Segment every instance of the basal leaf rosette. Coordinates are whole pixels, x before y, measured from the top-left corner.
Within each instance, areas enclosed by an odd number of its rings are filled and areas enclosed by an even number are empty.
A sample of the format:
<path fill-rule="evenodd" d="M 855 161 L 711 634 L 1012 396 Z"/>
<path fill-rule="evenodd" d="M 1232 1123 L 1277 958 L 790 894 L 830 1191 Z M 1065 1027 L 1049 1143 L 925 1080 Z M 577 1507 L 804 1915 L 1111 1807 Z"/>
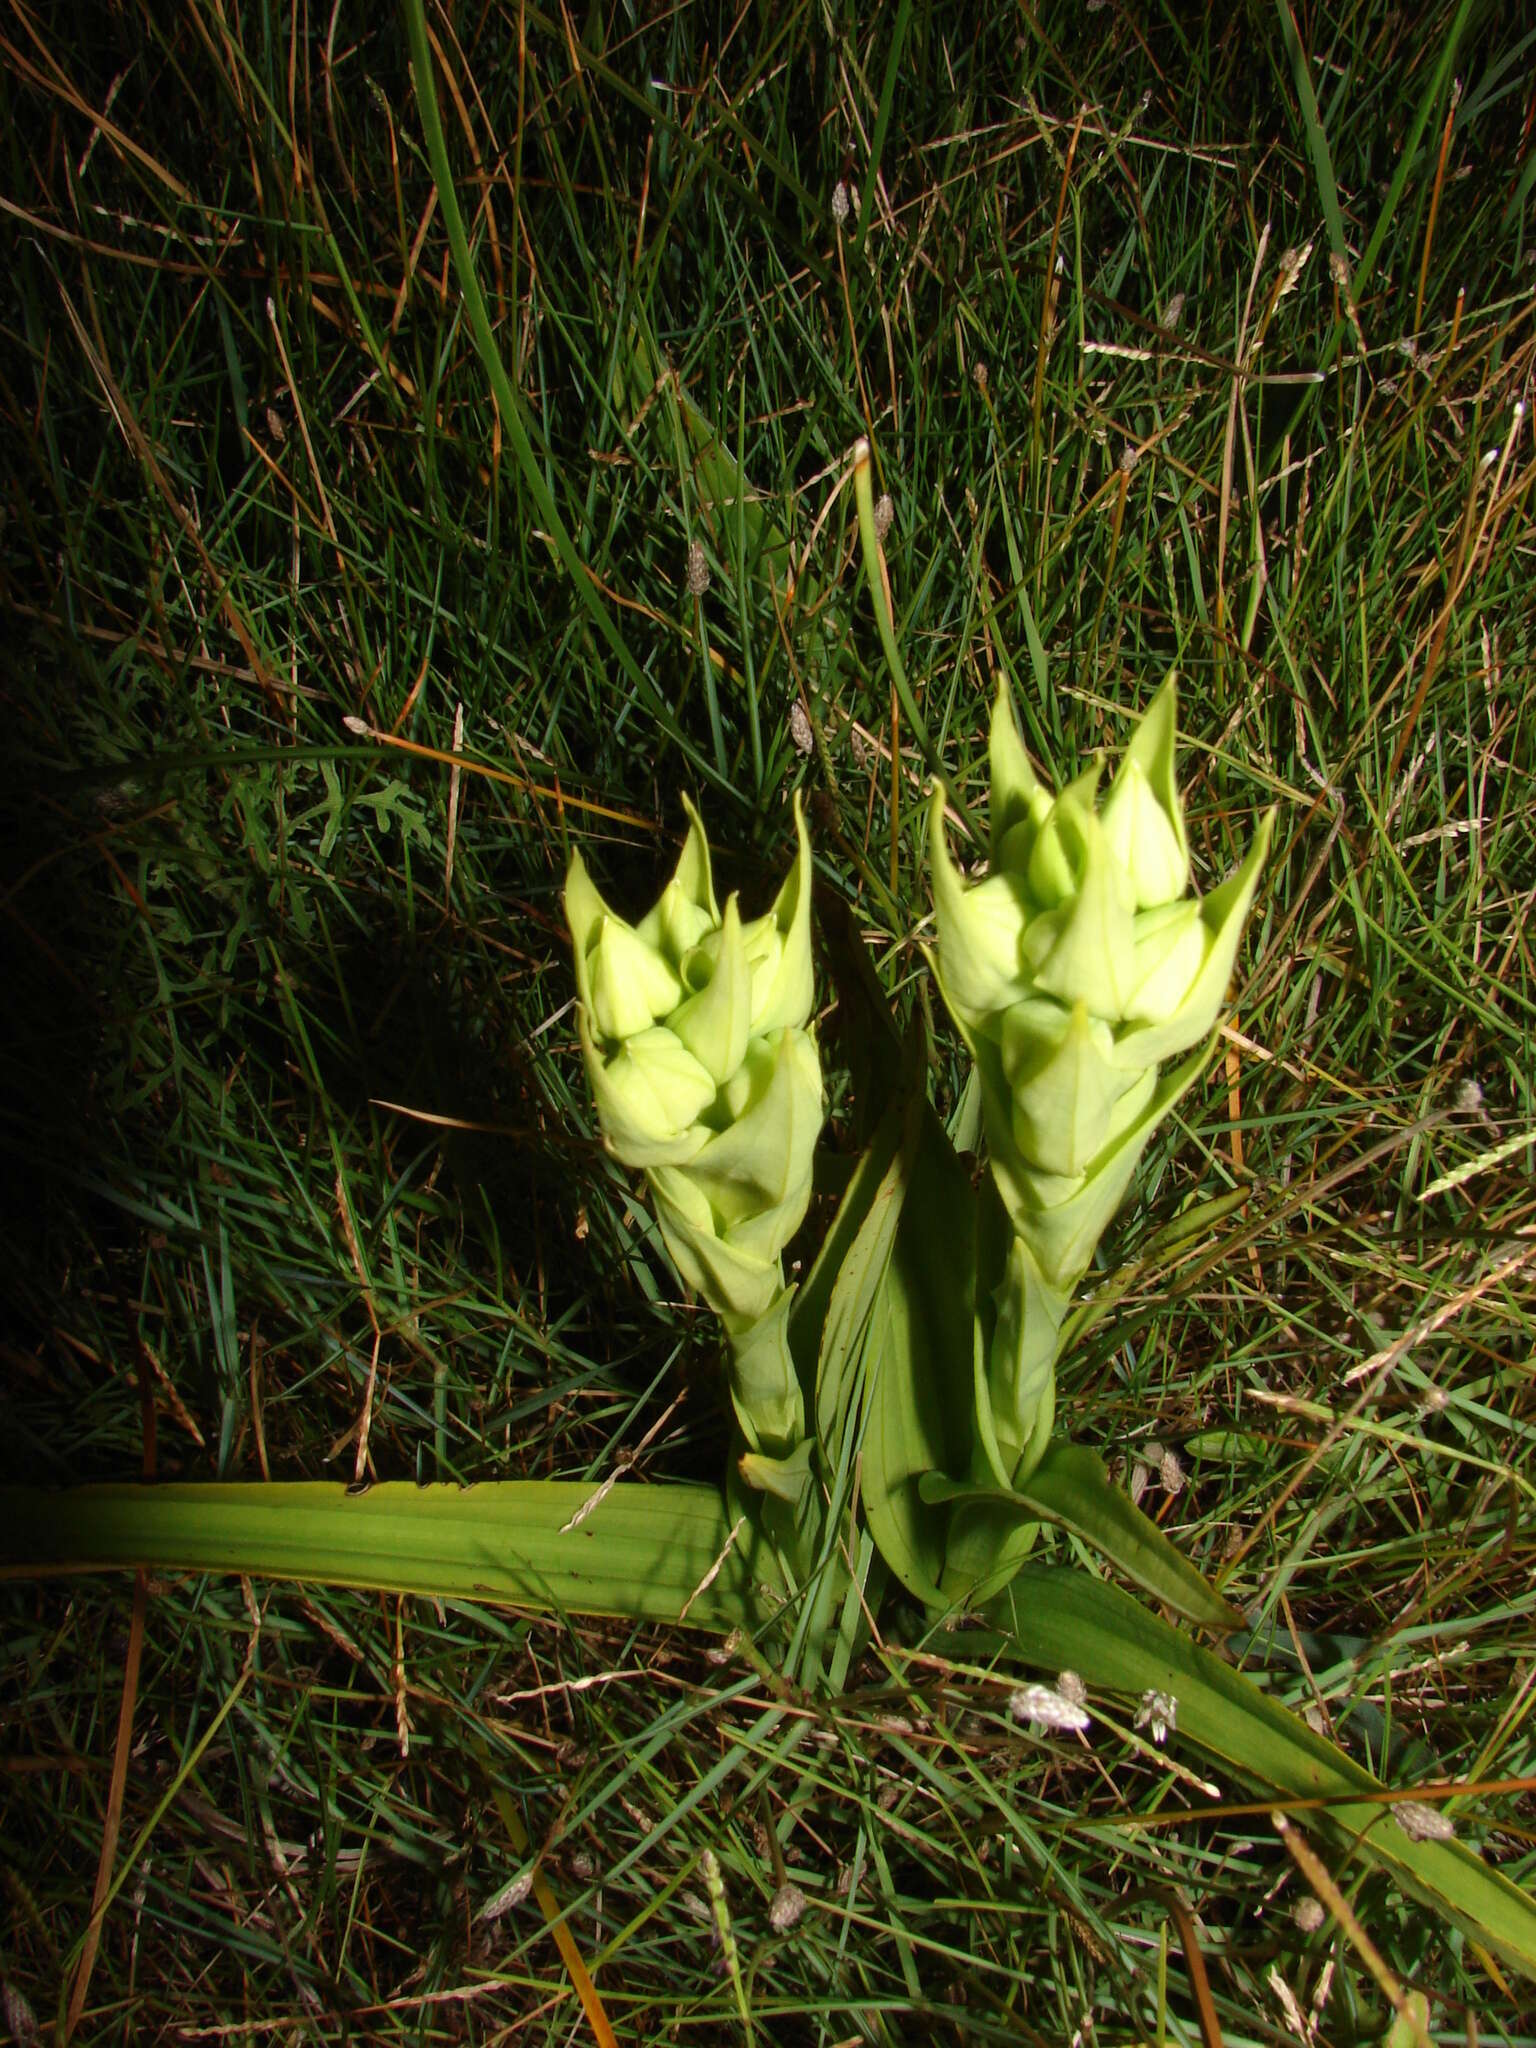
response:
<path fill-rule="evenodd" d="M 949 853 L 941 791 L 934 795 L 930 824 L 939 986 L 976 1062 L 992 1176 L 1017 1238 L 1000 1284 L 984 1387 L 1003 1464 L 1040 1455 L 1049 1432 L 1053 1357 L 1066 1304 L 1119 1204 L 1152 1131 L 1197 1076 L 1227 987 L 1271 830 L 1266 817 L 1239 869 L 1204 899 L 1189 893 L 1189 851 L 1175 778 L 1176 692 L 1171 675 L 1149 705 L 1106 796 L 1098 803 L 1099 761 L 1054 796 L 1030 768 L 1005 683 L 996 697 L 990 732 L 989 862 L 985 878 L 967 883 Z"/>
<path fill-rule="evenodd" d="M 803 1402 L 785 1343 L 781 1253 L 805 1216 L 824 1104 L 819 1057 L 810 1021 L 814 992 L 810 931 L 811 861 L 799 796 L 794 807 L 798 858 L 768 913 L 744 923 L 734 894 L 721 912 L 715 894 L 708 841 L 697 812 L 685 802 L 690 828 L 676 869 L 654 908 L 630 926 L 605 903 L 576 853 L 564 890 L 579 996 L 577 1029 L 605 1145 L 625 1165 L 645 1172 L 663 1240 L 683 1281 L 721 1316 L 732 1345 L 734 1402 L 751 1447 L 781 1455 L 803 1436 Z"/>

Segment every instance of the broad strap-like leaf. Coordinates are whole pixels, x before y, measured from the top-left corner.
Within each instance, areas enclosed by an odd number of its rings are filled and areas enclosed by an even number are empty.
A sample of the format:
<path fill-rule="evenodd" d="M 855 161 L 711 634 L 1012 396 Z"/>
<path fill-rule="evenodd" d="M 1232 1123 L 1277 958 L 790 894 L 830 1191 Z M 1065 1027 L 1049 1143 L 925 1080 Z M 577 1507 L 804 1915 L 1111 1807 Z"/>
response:
<path fill-rule="evenodd" d="M 817 1430 L 829 1470 L 838 1465 L 850 1416 L 860 1411 L 859 1391 L 871 1317 L 892 1256 L 918 1137 L 922 1107 L 922 1037 L 914 1031 L 904 1058 L 902 1080 L 861 1162 L 828 1241 L 843 1240 L 820 1337 L 816 1405 Z M 850 1241 L 838 1227 L 859 1214 L 858 1226 Z M 866 1184 L 878 1169 L 879 1177 L 871 1191 Z"/>
<path fill-rule="evenodd" d="M 1536 1901 L 1460 1842 L 1413 1839 L 1395 1820 L 1377 1779 L 1244 1676 L 1117 1588 L 1081 1571 L 1027 1565 L 985 1614 L 999 1634 L 968 1632 L 957 1640 L 968 1663 L 987 1653 L 1013 1657 L 1044 1671 L 1074 1670 L 1090 1686 L 1138 1695 L 1156 1690 L 1175 1700 L 1177 1739 L 1190 1741 L 1268 1796 L 1330 1802 L 1305 1816 L 1308 1827 L 1321 1823 L 1338 1845 L 1379 1868 L 1525 1976 L 1536 1979 Z"/>
<path fill-rule="evenodd" d="M 865 1391 L 862 1480 L 865 1514 L 886 1563 L 909 1591 L 929 1605 L 944 1599 L 941 1589 L 948 1511 L 925 1502 L 920 1487 L 927 1473 L 968 1469 L 970 1459 L 977 1206 L 975 1192 L 934 1111 L 922 1101 L 896 1238 L 873 1312 Z"/>
<path fill-rule="evenodd" d="M 1079 1535 L 1125 1575 L 1176 1612 L 1198 1625 L 1225 1630 L 1242 1626 L 1242 1617 L 1108 1475 L 1100 1458 L 1089 1449 L 1060 1441 L 1053 1443 L 1028 1478 L 1008 1493 L 956 1484 L 935 1473 L 922 1484 L 923 1497 L 930 1502 L 983 1504 L 1022 1519 L 1055 1522 Z"/>
<path fill-rule="evenodd" d="M 819 1378 L 822 1333 L 834 1289 L 845 1260 L 901 1140 L 908 1096 L 922 1088 L 921 1052 L 914 1071 L 911 1051 L 895 1033 L 887 1002 L 846 904 L 829 890 L 817 888 L 817 910 L 837 990 L 836 1033 L 852 1078 L 854 1125 L 864 1147 L 846 1180 L 835 1216 L 798 1291 L 790 1325 L 790 1345 L 808 1394 L 814 1392 Z"/>
<path fill-rule="evenodd" d="M 719 1489 L 693 1484 L 620 1484 L 603 1493 L 601 1483 L 504 1481 L 472 1487 L 388 1481 L 355 1496 L 335 1482 L 114 1484 L 64 1489 L 0 1488 L 0 1577 L 130 1566 L 164 1570 L 222 1571 L 516 1605 L 548 1613 L 591 1613 L 696 1625 L 721 1632 L 766 1620 L 786 1591 L 776 1560 L 746 1520 L 729 1518 Z"/>

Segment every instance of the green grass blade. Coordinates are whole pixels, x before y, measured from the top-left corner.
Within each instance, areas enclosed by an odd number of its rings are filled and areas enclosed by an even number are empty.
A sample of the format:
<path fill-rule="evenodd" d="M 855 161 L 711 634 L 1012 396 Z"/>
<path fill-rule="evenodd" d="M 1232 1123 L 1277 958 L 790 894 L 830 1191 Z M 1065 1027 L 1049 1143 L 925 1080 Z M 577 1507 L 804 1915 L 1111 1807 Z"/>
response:
<path fill-rule="evenodd" d="M 438 196 L 471 331 L 522 476 L 558 556 L 586 612 L 635 691 L 650 705 L 659 723 L 701 773 L 711 775 L 710 764 L 682 732 L 653 679 L 640 667 L 579 555 L 535 454 L 522 418 L 522 406 L 501 357 L 479 281 L 457 197 L 437 100 L 431 49 L 422 0 L 406 0 L 404 9 L 411 46 L 418 103 Z"/>
<path fill-rule="evenodd" d="M 1288 0 L 1276 0 L 1282 33 L 1291 63 L 1315 177 L 1332 253 L 1342 261 L 1348 260 L 1343 221 L 1330 147 L 1295 20 Z"/>
<path fill-rule="evenodd" d="M 887 135 L 912 12 L 911 0 L 900 0 L 893 27 L 860 206 L 854 242 L 855 255 L 863 255 L 874 203 L 874 195 Z"/>

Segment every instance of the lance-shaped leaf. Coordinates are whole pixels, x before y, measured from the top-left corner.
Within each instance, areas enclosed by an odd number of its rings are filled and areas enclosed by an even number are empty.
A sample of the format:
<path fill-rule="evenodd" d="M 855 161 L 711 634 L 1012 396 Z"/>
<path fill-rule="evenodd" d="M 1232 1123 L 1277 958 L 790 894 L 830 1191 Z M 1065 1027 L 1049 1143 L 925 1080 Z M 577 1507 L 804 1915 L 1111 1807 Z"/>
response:
<path fill-rule="evenodd" d="M 669 1253 L 686 1286 L 706 1300 L 724 1320 L 728 1331 L 742 1332 L 747 1324 L 766 1313 L 781 1289 L 782 1277 L 777 1256 L 766 1258 L 733 1245 L 718 1232 L 710 1203 L 685 1170 L 665 1166 L 651 1169 L 649 1182 L 657 1219 Z"/>
<path fill-rule="evenodd" d="M 998 1462 L 1005 1481 L 1015 1486 L 1035 1466 L 1048 1444 L 1055 1412 L 1055 1360 L 1069 1295 L 1049 1285 L 1027 1241 L 1016 1236 L 1010 1245 L 1005 1273 L 994 1294 L 995 1322 L 984 1381 L 978 1389 L 978 1406 L 985 1402 L 985 1426 L 998 1450 Z"/>
<path fill-rule="evenodd" d="M 1133 921 L 1123 896 L 1120 881 L 1096 817 L 1064 796 L 1055 807 L 1059 840 L 1077 860 L 1076 890 L 1060 907 L 1032 921 L 1023 935 L 1022 952 L 1034 989 L 1070 1005 L 1082 1000 L 1092 1015 L 1114 1022 L 1123 1015 L 1124 984 L 1133 951 Z M 1044 833 L 1031 864 L 1032 875 L 1046 840 Z"/>
<path fill-rule="evenodd" d="M 1088 1168 L 1076 1192 L 1040 1205 L 1038 1176 L 1014 1172 L 1014 1160 L 1004 1156 L 988 1127 L 994 1176 L 1017 1229 L 1027 1239 L 1049 1284 L 1070 1290 L 1086 1271 L 1097 1241 L 1121 1205 L 1139 1159 L 1157 1124 L 1167 1115 L 1203 1070 L 1209 1051 L 1205 1047 L 1161 1080 L 1149 1072 L 1122 1099 L 1116 1110 L 1128 1119 Z"/>
<path fill-rule="evenodd" d="M 737 897 L 733 895 L 727 902 L 721 928 L 694 947 L 682 961 L 683 983 L 694 992 L 666 1018 L 669 1028 L 720 1085 L 739 1069 L 746 1053 L 751 1023 L 751 973 L 746 959 Z"/>
<path fill-rule="evenodd" d="M 1135 920 L 1133 962 L 1128 980 L 1124 1015 L 1128 1023 L 1165 1023 L 1179 1015 L 1196 984 L 1210 951 L 1212 936 L 1198 900 L 1189 898 L 1140 913 Z"/>
<path fill-rule="evenodd" d="M 943 790 L 936 787 L 930 800 L 929 821 L 930 863 L 935 905 L 935 916 L 946 997 L 956 1015 L 980 1020 L 1027 993 L 1021 970 L 1021 943 L 1028 912 L 1021 881 L 1011 874 L 995 873 L 976 886 L 968 887 L 951 858 L 947 839 Z"/>
<path fill-rule="evenodd" d="M 1081 999 L 1071 1008 L 1037 1002 L 1014 1005 L 1001 1019 L 1003 1065 L 1010 1084 L 1013 1140 L 1029 1164 L 1065 1177 L 1080 1176 L 1111 1139 L 1116 1109 L 1131 1080 L 1116 1062 L 1114 1041 L 1109 1026 L 1090 1017 Z"/>
<path fill-rule="evenodd" d="M 935 1474 L 923 1483 L 923 1497 L 932 1503 L 976 1504 L 1020 1520 L 1048 1521 L 1062 1525 L 1081 1537 L 1135 1583 L 1188 1620 L 1205 1627 L 1228 1630 L 1241 1626 L 1242 1617 L 1121 1489 L 1111 1484 L 1101 1460 L 1090 1450 L 1059 1441 L 1050 1446 L 1032 1471 L 1006 1492 L 955 1483 Z M 972 1602 L 989 1598 L 1002 1589 L 994 1572 L 989 1583 L 967 1588 L 946 1579 L 946 1587 L 955 1597 Z"/>
<path fill-rule="evenodd" d="M 858 1161 L 821 1248 L 798 1295 L 790 1336 L 803 1369 L 814 1372 L 817 1432 L 830 1470 L 852 1452 L 848 1440 L 850 1417 L 862 1413 L 862 1371 L 873 1304 L 887 1264 L 901 1210 L 923 1097 L 922 1033 L 914 1029 L 904 1046 L 879 1118 Z M 886 1011 L 875 1028 L 889 1028 Z"/>
<path fill-rule="evenodd" d="M 804 1439 L 804 1401 L 788 1343 L 788 1323 L 795 1289 L 785 1290 L 730 1348 L 730 1378 L 733 1403 L 750 1451 L 780 1462 L 796 1450 L 810 1451 Z M 785 1498 L 799 1498 L 791 1487 L 808 1468 L 801 1457 L 793 1475 L 759 1473 L 754 1483 Z"/>
<path fill-rule="evenodd" d="M 590 1008 L 590 984 L 587 962 L 601 922 L 612 914 L 593 882 L 578 850 L 572 854 L 564 889 L 564 910 L 572 938 L 573 959 L 579 999 L 584 1006 Z"/>
<path fill-rule="evenodd" d="M 994 700 L 989 733 L 990 798 L 989 813 L 990 858 L 995 869 L 1001 862 L 1004 842 L 1022 830 L 1028 836 L 1037 830 L 1050 808 L 1051 796 L 1031 767 L 1017 723 L 1007 679 L 1003 673 Z M 1013 837 L 1010 863 L 1021 874 L 1029 857 L 1030 837 Z"/>
<path fill-rule="evenodd" d="M 1097 758 L 1063 791 L 1041 820 L 1022 873 L 1032 907 L 1041 910 L 1054 909 L 1070 900 L 1078 889 L 1087 852 L 1083 821 L 1093 817 L 1094 798 L 1102 766 Z M 1020 848 L 1016 837 L 1006 841 L 1010 870 Z"/>
<path fill-rule="evenodd" d="M 1246 858 L 1228 879 L 1200 901 L 1200 916 L 1209 936 L 1204 959 L 1178 1010 L 1166 1022 L 1136 1027 L 1122 1032 L 1117 1041 L 1119 1056 L 1129 1065 L 1139 1066 L 1165 1059 L 1189 1047 L 1210 1031 L 1225 998 L 1243 928 L 1269 845 L 1274 815 L 1271 811 L 1262 819 Z"/>
<path fill-rule="evenodd" d="M 966 1469 L 970 1456 L 969 1388 L 974 1352 L 974 1284 L 977 1202 L 969 1180 L 929 1105 L 920 1103 L 915 1146 L 902 1155 L 906 1176 L 892 1248 L 871 1309 L 862 1463 L 863 1500 L 871 1531 L 885 1561 L 910 1592 L 927 1603 L 940 1601 L 946 1515 L 924 1503 L 919 1488 L 926 1472 Z"/>
<path fill-rule="evenodd" d="M 785 1029 L 772 1042 L 756 1041 L 747 1065 L 753 1088 L 748 1102 L 722 1132 L 712 1136 L 689 1163 L 689 1179 L 708 1201 L 718 1229 L 740 1247 L 766 1258 L 776 1257 L 800 1225 L 811 1194 L 813 1153 L 822 1122 L 823 1104 L 819 1060 L 808 1032 Z"/>
<path fill-rule="evenodd" d="M 0 1571 L 9 1576 L 115 1568 L 228 1572 L 520 1606 L 548 1613 L 588 1613 L 689 1623 L 721 1632 L 762 1621 L 786 1590 L 776 1562 L 748 1528 L 732 1529 L 719 1488 L 693 1484 L 599 1486 L 585 1482 L 517 1481 L 466 1487 L 386 1481 L 356 1496 L 338 1482 L 117 1484 L 67 1489 L 0 1489 Z"/>
<path fill-rule="evenodd" d="M 719 928 L 721 917 L 714 891 L 710 850 L 700 815 L 690 799 L 684 796 L 682 803 L 690 824 L 676 868 L 655 907 L 636 925 L 637 934 L 649 944 L 664 951 L 675 966 L 710 929 Z"/>

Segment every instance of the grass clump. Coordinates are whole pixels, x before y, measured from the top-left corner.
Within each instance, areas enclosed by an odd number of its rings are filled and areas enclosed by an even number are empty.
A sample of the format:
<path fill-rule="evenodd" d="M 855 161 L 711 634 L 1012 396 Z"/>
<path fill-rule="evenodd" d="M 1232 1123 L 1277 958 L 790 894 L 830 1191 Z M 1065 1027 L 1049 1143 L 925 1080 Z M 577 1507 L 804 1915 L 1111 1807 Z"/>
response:
<path fill-rule="evenodd" d="M 531 488 L 465 327 L 395 19 L 112 14 L 79 39 L 20 10 L 7 26 L 3 407 L 11 456 L 2 549 L 9 606 L 6 1477 L 715 1477 L 724 1445 L 712 1334 L 674 1292 L 631 1187 L 593 1141 L 576 1051 L 558 890 L 572 845 L 631 910 L 668 870 L 681 792 L 705 795 L 727 880 L 766 896 L 803 786 L 826 881 L 850 902 L 898 1005 L 923 1001 L 922 759 L 857 590 L 847 451 L 866 432 L 882 465 L 897 634 L 926 729 L 963 796 L 980 795 L 992 683 L 1007 668 L 1030 745 L 1066 768 L 1120 736 L 1169 665 L 1204 759 L 1188 803 L 1202 881 L 1228 868 L 1257 804 L 1280 803 L 1276 851 L 1219 1068 L 1153 1150 L 1115 1234 L 1115 1302 L 1062 1365 L 1062 1402 L 1256 1615 L 1253 1652 L 1274 1689 L 1399 1787 L 1455 1781 L 1430 1807 L 1529 1884 L 1532 1336 L 1532 363 L 1528 54 L 1491 7 L 1367 10 L 1301 44 L 1289 9 L 1210 22 L 1064 13 L 960 36 L 938 13 L 551 17 L 536 10 L 431 20 L 461 204 L 540 490 Z M 1371 2038 L 1389 2014 L 1373 1972 L 1269 1822 L 1106 1698 L 1088 1743 L 1009 1714 L 1012 1682 L 919 1646 L 885 1645 L 828 1705 L 682 1633 L 214 1579 L 7 1589 L 4 1981 L 77 2039 L 547 2039 L 1074 2040 Z M 1422 1911 L 1335 1863 L 1351 1913 L 1446 2038 L 1523 2039 L 1522 1988 Z"/>

